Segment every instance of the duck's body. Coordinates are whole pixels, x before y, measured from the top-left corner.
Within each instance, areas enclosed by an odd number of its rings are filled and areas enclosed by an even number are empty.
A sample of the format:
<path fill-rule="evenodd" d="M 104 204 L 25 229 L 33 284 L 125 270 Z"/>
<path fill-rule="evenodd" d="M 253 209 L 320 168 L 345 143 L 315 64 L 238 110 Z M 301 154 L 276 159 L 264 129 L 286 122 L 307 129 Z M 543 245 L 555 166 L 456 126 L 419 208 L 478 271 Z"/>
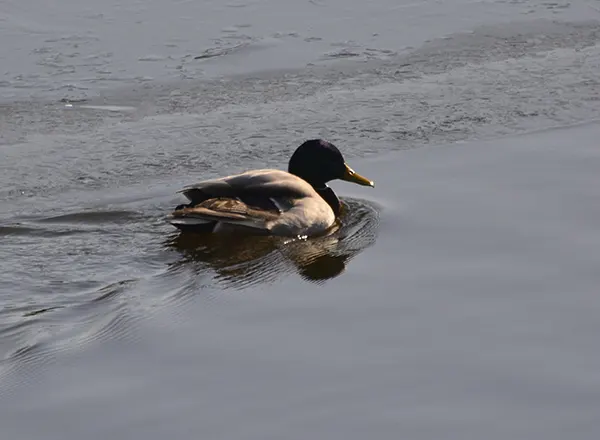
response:
<path fill-rule="evenodd" d="M 338 178 L 373 187 L 372 182 L 358 175 L 347 166 L 336 147 L 326 141 L 310 140 L 301 145 L 292 156 L 288 171 L 269 169 L 254 170 L 221 178 L 203 181 L 185 188 L 181 191 L 191 202 L 187 205 L 179 205 L 170 216 L 170 223 L 182 230 L 191 229 L 215 232 L 236 231 L 283 236 L 312 236 L 324 233 L 334 225 L 340 213 L 341 205 L 333 190 L 326 185 L 327 181 Z"/>
<path fill-rule="evenodd" d="M 170 220 L 173 225 L 185 228 L 200 227 L 217 232 L 234 227 L 254 230 L 254 232 L 277 235 L 314 235 L 324 232 L 334 224 L 336 217 L 333 209 L 312 186 L 302 179 L 285 171 L 270 169 L 248 171 L 240 174 L 201 182 L 185 188 L 182 193 L 190 200 L 190 204 L 173 212 Z"/>

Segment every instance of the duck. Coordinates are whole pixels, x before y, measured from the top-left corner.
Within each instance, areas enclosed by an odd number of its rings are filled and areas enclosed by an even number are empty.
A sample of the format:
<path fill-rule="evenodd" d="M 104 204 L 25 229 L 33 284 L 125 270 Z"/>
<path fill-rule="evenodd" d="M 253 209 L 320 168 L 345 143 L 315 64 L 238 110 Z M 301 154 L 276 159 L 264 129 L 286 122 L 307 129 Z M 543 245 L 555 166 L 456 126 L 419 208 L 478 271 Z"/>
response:
<path fill-rule="evenodd" d="M 374 188 L 374 182 L 354 171 L 346 162 L 340 150 L 331 142 L 321 139 L 310 139 L 302 143 L 293 153 L 288 163 L 287 171 L 276 169 L 257 169 L 223 177 L 201 181 L 185 187 L 180 191 L 190 203 L 178 205 L 168 216 L 168 222 L 182 231 L 200 231 L 214 233 L 230 233 L 241 232 L 245 234 L 270 235 L 288 237 L 310 237 L 324 234 L 337 223 L 342 211 L 342 205 L 337 195 L 326 183 L 337 179 Z"/>

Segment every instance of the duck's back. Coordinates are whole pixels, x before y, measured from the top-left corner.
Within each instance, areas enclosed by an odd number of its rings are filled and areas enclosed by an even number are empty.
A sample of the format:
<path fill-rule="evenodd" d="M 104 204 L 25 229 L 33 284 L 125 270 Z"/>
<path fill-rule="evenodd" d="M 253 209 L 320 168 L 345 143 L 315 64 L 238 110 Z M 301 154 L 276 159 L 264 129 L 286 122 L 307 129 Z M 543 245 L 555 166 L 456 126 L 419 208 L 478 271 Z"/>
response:
<path fill-rule="evenodd" d="M 259 169 L 219 178 L 202 181 L 184 188 L 181 192 L 190 200 L 191 204 L 197 204 L 209 198 L 226 197 L 255 196 L 298 199 L 318 195 L 313 187 L 302 179 L 285 171 L 274 169 Z"/>

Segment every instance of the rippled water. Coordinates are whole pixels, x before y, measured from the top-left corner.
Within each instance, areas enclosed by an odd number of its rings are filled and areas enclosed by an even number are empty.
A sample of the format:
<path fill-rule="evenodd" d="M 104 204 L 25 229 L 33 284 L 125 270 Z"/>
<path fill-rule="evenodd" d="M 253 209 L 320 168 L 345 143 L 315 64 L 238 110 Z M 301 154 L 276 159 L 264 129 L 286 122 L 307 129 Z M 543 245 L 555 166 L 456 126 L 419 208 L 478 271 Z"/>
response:
<path fill-rule="evenodd" d="M 304 279 L 318 284 L 342 274 L 348 262 L 376 240 L 380 210 L 373 203 L 354 199 L 345 199 L 344 204 L 346 214 L 342 217 L 340 227 L 326 236 L 308 240 L 295 240 L 266 237 L 231 238 L 194 233 L 182 233 L 165 226 L 164 213 L 159 211 L 89 211 L 39 218 L 30 217 L 18 226 L 6 226 L 1 229 L 5 251 L 29 261 L 22 271 L 11 273 L 10 277 L 15 280 L 13 292 L 27 292 L 27 296 L 13 297 L 2 310 L 3 374 L 27 365 L 51 359 L 62 346 L 86 344 L 89 339 L 97 340 L 120 332 L 113 327 L 136 316 L 122 317 L 123 306 L 134 301 L 141 307 L 134 315 L 144 310 L 179 302 L 203 289 L 243 289 L 262 284 L 284 284 L 288 273 L 297 273 Z M 106 277 L 106 268 L 117 281 L 106 284 L 98 276 Z M 27 257 L 36 255 L 35 249 L 45 249 L 35 260 Z M 31 280 L 29 285 L 22 283 L 27 279 Z"/>
<path fill-rule="evenodd" d="M 593 2 L 483 1 L 366 2 L 351 4 L 342 1 L 136 2 L 46 4 L 0 0 L 0 304 L 0 425 L 9 438 L 155 438 L 195 432 L 214 438 L 519 438 L 597 438 L 599 364 L 594 348 L 598 253 L 596 125 L 546 132 L 542 130 L 600 119 L 600 11 Z M 292 241 L 269 238 L 234 239 L 178 233 L 164 217 L 179 202 L 178 189 L 195 181 L 258 167 L 285 168 L 292 150 L 305 139 L 322 136 L 339 146 L 353 168 L 377 182 L 375 190 L 334 183 L 347 208 L 340 228 L 324 238 Z"/>

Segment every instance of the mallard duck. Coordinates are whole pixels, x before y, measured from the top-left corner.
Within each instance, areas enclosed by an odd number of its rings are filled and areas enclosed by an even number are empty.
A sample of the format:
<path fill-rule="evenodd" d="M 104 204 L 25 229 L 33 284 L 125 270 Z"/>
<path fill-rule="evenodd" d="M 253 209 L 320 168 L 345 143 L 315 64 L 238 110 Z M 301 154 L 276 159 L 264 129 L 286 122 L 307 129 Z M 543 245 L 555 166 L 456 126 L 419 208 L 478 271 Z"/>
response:
<path fill-rule="evenodd" d="M 313 139 L 305 142 L 297 148 L 289 160 L 288 171 L 273 169 L 260 169 L 220 178 L 203 181 L 186 187 L 180 191 L 191 203 L 178 206 L 169 216 L 169 223 L 182 230 L 197 230 L 213 232 L 226 232 L 242 230 L 251 233 L 282 236 L 313 236 L 323 234 L 335 224 L 341 210 L 341 203 L 333 190 L 326 185 L 328 181 L 339 179 L 374 188 L 373 182 L 357 173 L 348 166 L 338 148 L 331 143 L 321 139 Z"/>

